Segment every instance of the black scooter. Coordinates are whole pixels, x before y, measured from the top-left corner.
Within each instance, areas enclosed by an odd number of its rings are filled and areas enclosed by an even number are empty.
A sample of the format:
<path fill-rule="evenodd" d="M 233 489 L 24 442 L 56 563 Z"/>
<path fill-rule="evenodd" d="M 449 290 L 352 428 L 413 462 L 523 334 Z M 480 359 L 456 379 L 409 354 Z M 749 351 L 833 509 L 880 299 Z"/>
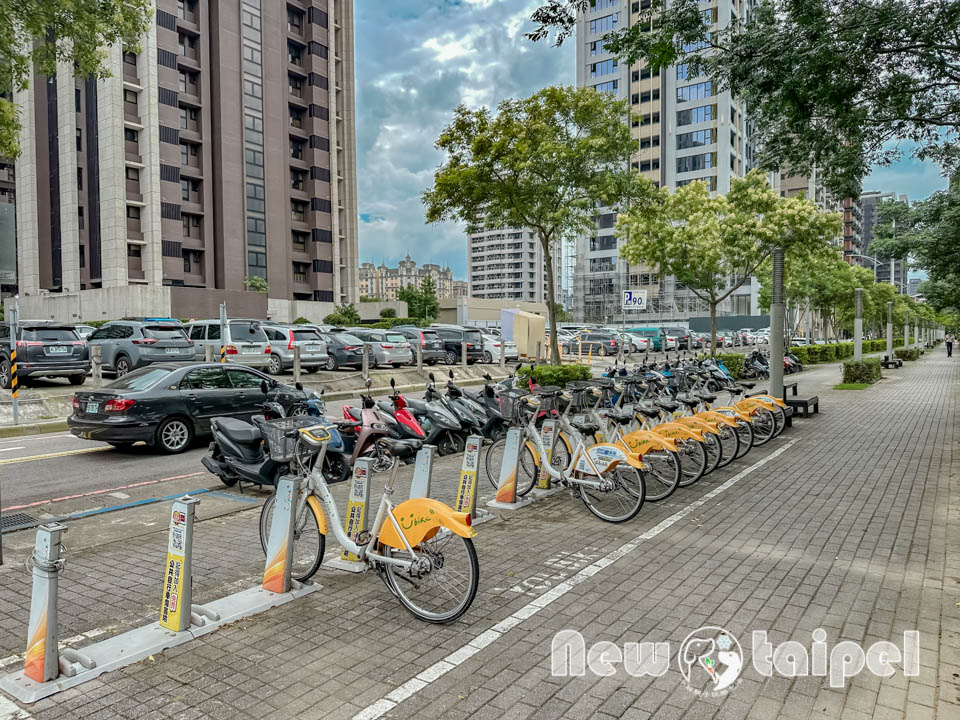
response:
<path fill-rule="evenodd" d="M 464 436 L 461 431 L 461 424 L 459 418 L 446 406 L 443 396 L 436 390 L 434 374 L 430 373 L 423 399 L 407 398 L 407 405 L 426 435 L 424 444 L 436 445 L 438 454 L 442 456 L 463 452 L 464 447 Z"/>

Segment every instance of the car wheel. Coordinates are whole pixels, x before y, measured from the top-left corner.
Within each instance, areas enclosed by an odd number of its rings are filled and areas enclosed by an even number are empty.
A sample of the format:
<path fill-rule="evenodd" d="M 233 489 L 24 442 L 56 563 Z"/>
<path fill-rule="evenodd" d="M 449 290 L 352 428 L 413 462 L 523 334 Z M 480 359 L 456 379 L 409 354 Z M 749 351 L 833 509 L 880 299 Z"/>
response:
<path fill-rule="evenodd" d="M 601 345 L 597 353 L 600 357 L 605 357 L 607 353 L 606 351 L 606 347 L 603 345 Z"/>
<path fill-rule="evenodd" d="M 484 362 L 489 364 L 493 362 L 492 354 L 488 351 L 484 351 Z"/>
<path fill-rule="evenodd" d="M 267 368 L 267 372 L 271 375 L 280 375 L 283 371 L 283 364 L 281 358 L 276 354 L 271 354 Z"/>
<path fill-rule="evenodd" d="M 9 389 L 11 386 L 11 373 L 10 362 L 6 359 L 0 359 L 0 386 L 4 389 Z"/>
<path fill-rule="evenodd" d="M 334 356 L 330 355 L 328 358 L 326 365 L 326 369 L 329 371 L 333 371 L 337 370 L 339 366 L 337 361 Z"/>
<path fill-rule="evenodd" d="M 448 365 L 455 365 L 457 361 L 456 353 L 453 351 L 447 351 L 445 356 L 445 360 Z"/>
<path fill-rule="evenodd" d="M 193 437 L 193 431 L 190 421 L 177 416 L 164 420 L 159 426 L 156 433 L 155 444 L 161 450 L 166 453 L 173 454 L 182 452 L 188 448 Z"/>
<path fill-rule="evenodd" d="M 125 356 L 119 355 L 115 361 L 115 371 L 118 378 L 123 376 L 130 372 L 131 368 L 129 359 Z"/>
<path fill-rule="evenodd" d="M 68 377 L 70 384 L 74 386 L 78 386 L 84 384 L 86 379 L 86 375 L 72 375 Z"/>

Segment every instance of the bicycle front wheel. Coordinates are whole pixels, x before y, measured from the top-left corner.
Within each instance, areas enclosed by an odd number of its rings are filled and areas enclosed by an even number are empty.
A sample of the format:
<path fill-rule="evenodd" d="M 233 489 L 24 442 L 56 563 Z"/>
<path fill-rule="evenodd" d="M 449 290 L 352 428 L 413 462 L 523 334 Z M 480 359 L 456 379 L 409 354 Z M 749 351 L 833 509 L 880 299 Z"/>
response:
<path fill-rule="evenodd" d="M 678 486 L 681 479 L 681 464 L 676 453 L 666 450 L 650 451 L 641 457 L 641 459 L 646 469 L 645 476 L 646 486 L 646 501 L 656 502 L 665 499 L 674 493 Z"/>
<path fill-rule="evenodd" d="M 622 523 L 635 517 L 642 507 L 646 493 L 645 481 L 643 476 L 636 468 L 621 462 L 610 472 L 604 475 L 601 481 L 609 481 L 601 488 L 595 488 L 582 485 L 578 485 L 581 498 L 591 513 L 602 520 L 613 523 Z"/>
<path fill-rule="evenodd" d="M 708 464 L 708 457 L 703 443 L 693 439 L 681 439 L 676 442 L 681 463 L 681 477 L 679 487 L 688 487 L 701 478 L 707 470 Z"/>
<path fill-rule="evenodd" d="M 730 463 L 736 458 L 740 448 L 740 441 L 739 436 L 734 428 L 728 425 L 722 425 L 718 428 L 721 434 L 717 437 L 721 446 L 721 459 L 718 467 L 724 467 Z"/>
<path fill-rule="evenodd" d="M 738 418 L 736 431 L 740 438 L 740 449 L 737 455 L 737 460 L 747 454 L 754 444 L 754 435 L 752 423 Z"/>
<path fill-rule="evenodd" d="M 722 447 L 717 435 L 710 433 L 703 433 L 704 440 L 703 444 L 707 457 L 707 467 L 704 474 L 709 474 L 719 466 L 723 456 L 723 452 Z"/>
<path fill-rule="evenodd" d="M 492 488 L 496 491 L 498 487 L 506 443 L 506 438 L 502 438 L 495 441 L 487 447 L 484 458 L 484 465 L 485 473 Z M 535 465 L 531 452 L 525 444 L 520 451 L 520 457 L 516 484 L 518 497 L 526 494 L 532 488 L 536 478 Z"/>
<path fill-rule="evenodd" d="M 305 581 L 312 577 L 320 567 L 325 550 L 325 535 L 320 533 L 319 521 L 310 505 L 305 502 L 295 521 L 293 556 L 291 570 L 291 578 L 301 582 Z M 265 556 L 272 523 L 276 495 L 272 494 L 262 506 L 259 525 L 262 550 Z"/>
<path fill-rule="evenodd" d="M 455 534 L 442 527 L 434 536 L 413 548 L 417 559 L 416 570 L 412 573 L 399 566 L 384 563 L 383 568 L 390 587 L 404 606 L 416 617 L 427 622 L 440 624 L 454 621 L 466 612 L 474 600 L 479 582 L 479 564 L 472 540 Z M 410 560 L 409 552 L 381 545 L 381 554 L 400 560 Z"/>

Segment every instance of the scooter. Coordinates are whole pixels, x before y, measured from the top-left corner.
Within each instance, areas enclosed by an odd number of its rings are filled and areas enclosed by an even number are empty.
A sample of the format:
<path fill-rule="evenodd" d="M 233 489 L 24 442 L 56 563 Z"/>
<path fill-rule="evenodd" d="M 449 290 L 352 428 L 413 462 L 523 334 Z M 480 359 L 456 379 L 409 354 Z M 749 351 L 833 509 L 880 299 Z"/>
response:
<path fill-rule="evenodd" d="M 502 411 L 492 378 L 488 373 L 483 375 L 485 382 L 483 390 L 479 392 L 463 389 L 463 399 L 467 404 L 484 423 L 482 430 L 483 436 L 495 441 L 505 437 L 509 426 Z"/>
<path fill-rule="evenodd" d="M 393 390 L 389 401 L 379 401 L 376 406 L 383 414 L 383 418 L 387 423 L 391 437 L 398 439 L 408 439 L 423 440 L 427 435 L 416 419 L 407 408 L 407 401 L 396 389 L 395 380 L 391 378 L 390 383 Z"/>
<path fill-rule="evenodd" d="M 500 424 L 496 418 L 492 418 L 485 404 L 480 404 L 465 395 L 462 389 L 457 386 L 454 381 L 455 377 L 453 371 L 449 370 L 446 396 L 445 401 L 461 421 L 462 430 L 467 436 L 475 434 L 494 439 L 492 435 Z M 506 432 L 504 427 L 502 434 Z"/>
<path fill-rule="evenodd" d="M 389 428 L 383 414 L 372 397 L 361 393 L 362 406 L 358 409 L 350 406 L 343 406 L 343 417 L 352 423 L 342 429 L 346 448 L 350 455 L 350 464 L 351 468 L 358 457 L 364 456 L 373 458 L 372 471 L 376 473 L 392 469 L 395 460 L 378 441 L 390 437 Z M 366 386 L 369 392 L 372 381 L 367 379 Z"/>
<path fill-rule="evenodd" d="M 411 398 L 406 399 L 407 405 L 426 435 L 425 444 L 436 445 L 438 454 L 442 456 L 461 452 L 464 447 L 464 438 L 461 432 L 461 423 L 457 416 L 444 404 L 442 395 L 436 390 L 434 376 L 431 372 L 424 396 L 422 400 Z"/>

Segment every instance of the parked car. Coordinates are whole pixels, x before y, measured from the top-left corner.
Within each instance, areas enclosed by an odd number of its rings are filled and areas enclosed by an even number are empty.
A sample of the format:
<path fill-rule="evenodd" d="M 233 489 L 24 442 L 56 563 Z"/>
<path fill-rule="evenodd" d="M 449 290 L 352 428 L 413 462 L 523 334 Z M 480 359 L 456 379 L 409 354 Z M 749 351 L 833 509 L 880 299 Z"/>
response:
<path fill-rule="evenodd" d="M 466 342 L 466 361 L 470 364 L 483 360 L 483 339 L 480 330 L 456 325 L 449 325 L 433 324 L 429 327 L 440 336 L 444 343 L 445 357 L 446 364 L 456 364 L 462 362 L 462 342 Z"/>
<path fill-rule="evenodd" d="M 320 332 L 302 325 L 290 324 L 264 324 L 262 328 L 270 343 L 271 354 L 266 369 L 269 374 L 278 375 L 294 367 L 294 350 L 299 346 L 300 354 L 301 368 L 308 372 L 314 372 L 326 366 L 328 359 L 326 342 Z"/>
<path fill-rule="evenodd" d="M 195 359 L 196 349 L 193 342 L 188 338 L 180 324 L 159 323 L 130 320 L 117 320 L 106 323 L 89 336 L 87 343 L 91 348 L 100 347 L 102 370 L 120 377 L 135 369 L 158 362 L 191 361 Z"/>
<path fill-rule="evenodd" d="M 219 357 L 221 347 L 226 343 L 226 356 L 230 362 L 256 367 L 266 367 L 270 364 L 271 348 L 261 322 L 254 319 L 228 319 L 227 324 L 227 339 L 221 339 L 220 320 L 204 320 L 191 322 L 185 326 L 188 336 L 194 343 L 196 350 L 196 360 L 205 360 L 205 346 L 212 346 L 215 358 Z"/>
<path fill-rule="evenodd" d="M 619 353 L 621 342 L 619 336 L 609 332 L 589 331 L 583 331 L 563 345 L 563 352 L 568 354 L 581 353 L 585 355 L 589 353 L 600 356 L 615 355 Z"/>
<path fill-rule="evenodd" d="M 519 358 L 518 348 L 515 343 L 511 341 L 505 341 L 498 335 L 482 333 L 483 341 L 483 361 L 487 363 L 499 363 L 502 349 L 504 362 L 517 361 Z"/>
<path fill-rule="evenodd" d="M 82 324 L 73 326 L 75 331 L 81 339 L 87 340 L 89 337 L 96 329 L 94 326 Z"/>
<path fill-rule="evenodd" d="M 25 321 L 17 324 L 16 336 L 18 383 L 33 377 L 67 377 L 72 385 L 82 385 L 90 368 L 88 344 L 78 336 L 72 325 L 68 325 L 38 321 Z M 0 325 L 0 386 L 5 389 L 11 388 L 10 323 Z"/>
<path fill-rule="evenodd" d="M 262 412 L 261 404 L 268 401 L 280 403 L 287 411 L 303 396 L 294 386 L 280 384 L 255 369 L 232 363 L 157 363 L 132 371 L 99 389 L 77 392 L 73 399 L 73 413 L 67 420 L 69 431 L 77 437 L 106 442 L 116 447 L 124 448 L 140 441 L 169 454 L 185 451 L 196 437 L 210 433 L 210 420 L 215 417 L 231 417 L 249 421 L 252 416 Z"/>
<path fill-rule="evenodd" d="M 363 341 L 341 328 L 335 328 L 323 336 L 326 342 L 328 358 L 326 366 L 326 370 L 336 370 L 342 367 L 362 368 L 363 359 Z"/>
<path fill-rule="evenodd" d="M 650 345 L 649 349 L 657 352 L 662 351 L 666 348 L 666 341 L 667 333 L 663 328 L 651 327 L 637 327 L 635 328 L 629 328 L 627 332 L 645 337 Z"/>
<path fill-rule="evenodd" d="M 690 342 L 690 333 L 689 329 L 681 327 L 674 326 L 672 327 L 665 327 L 664 329 L 667 335 L 677 338 L 677 348 L 675 349 L 687 350 L 691 349 Z"/>
<path fill-rule="evenodd" d="M 434 330 L 427 328 L 421 329 L 414 326 L 395 326 L 392 330 L 405 336 L 411 345 L 414 361 L 416 360 L 416 343 L 420 344 L 423 364 L 434 365 L 438 362 L 447 359 L 442 338 Z"/>
<path fill-rule="evenodd" d="M 628 353 L 639 352 L 647 353 L 651 344 L 650 339 L 639 334 L 626 332 L 624 335 L 629 341 L 630 345 L 626 352 Z"/>
<path fill-rule="evenodd" d="M 396 367 L 410 364 L 414 359 L 409 341 L 403 334 L 393 330 L 388 330 L 353 327 L 346 329 L 348 333 L 369 344 L 370 350 L 369 367 L 391 366 Z"/>

